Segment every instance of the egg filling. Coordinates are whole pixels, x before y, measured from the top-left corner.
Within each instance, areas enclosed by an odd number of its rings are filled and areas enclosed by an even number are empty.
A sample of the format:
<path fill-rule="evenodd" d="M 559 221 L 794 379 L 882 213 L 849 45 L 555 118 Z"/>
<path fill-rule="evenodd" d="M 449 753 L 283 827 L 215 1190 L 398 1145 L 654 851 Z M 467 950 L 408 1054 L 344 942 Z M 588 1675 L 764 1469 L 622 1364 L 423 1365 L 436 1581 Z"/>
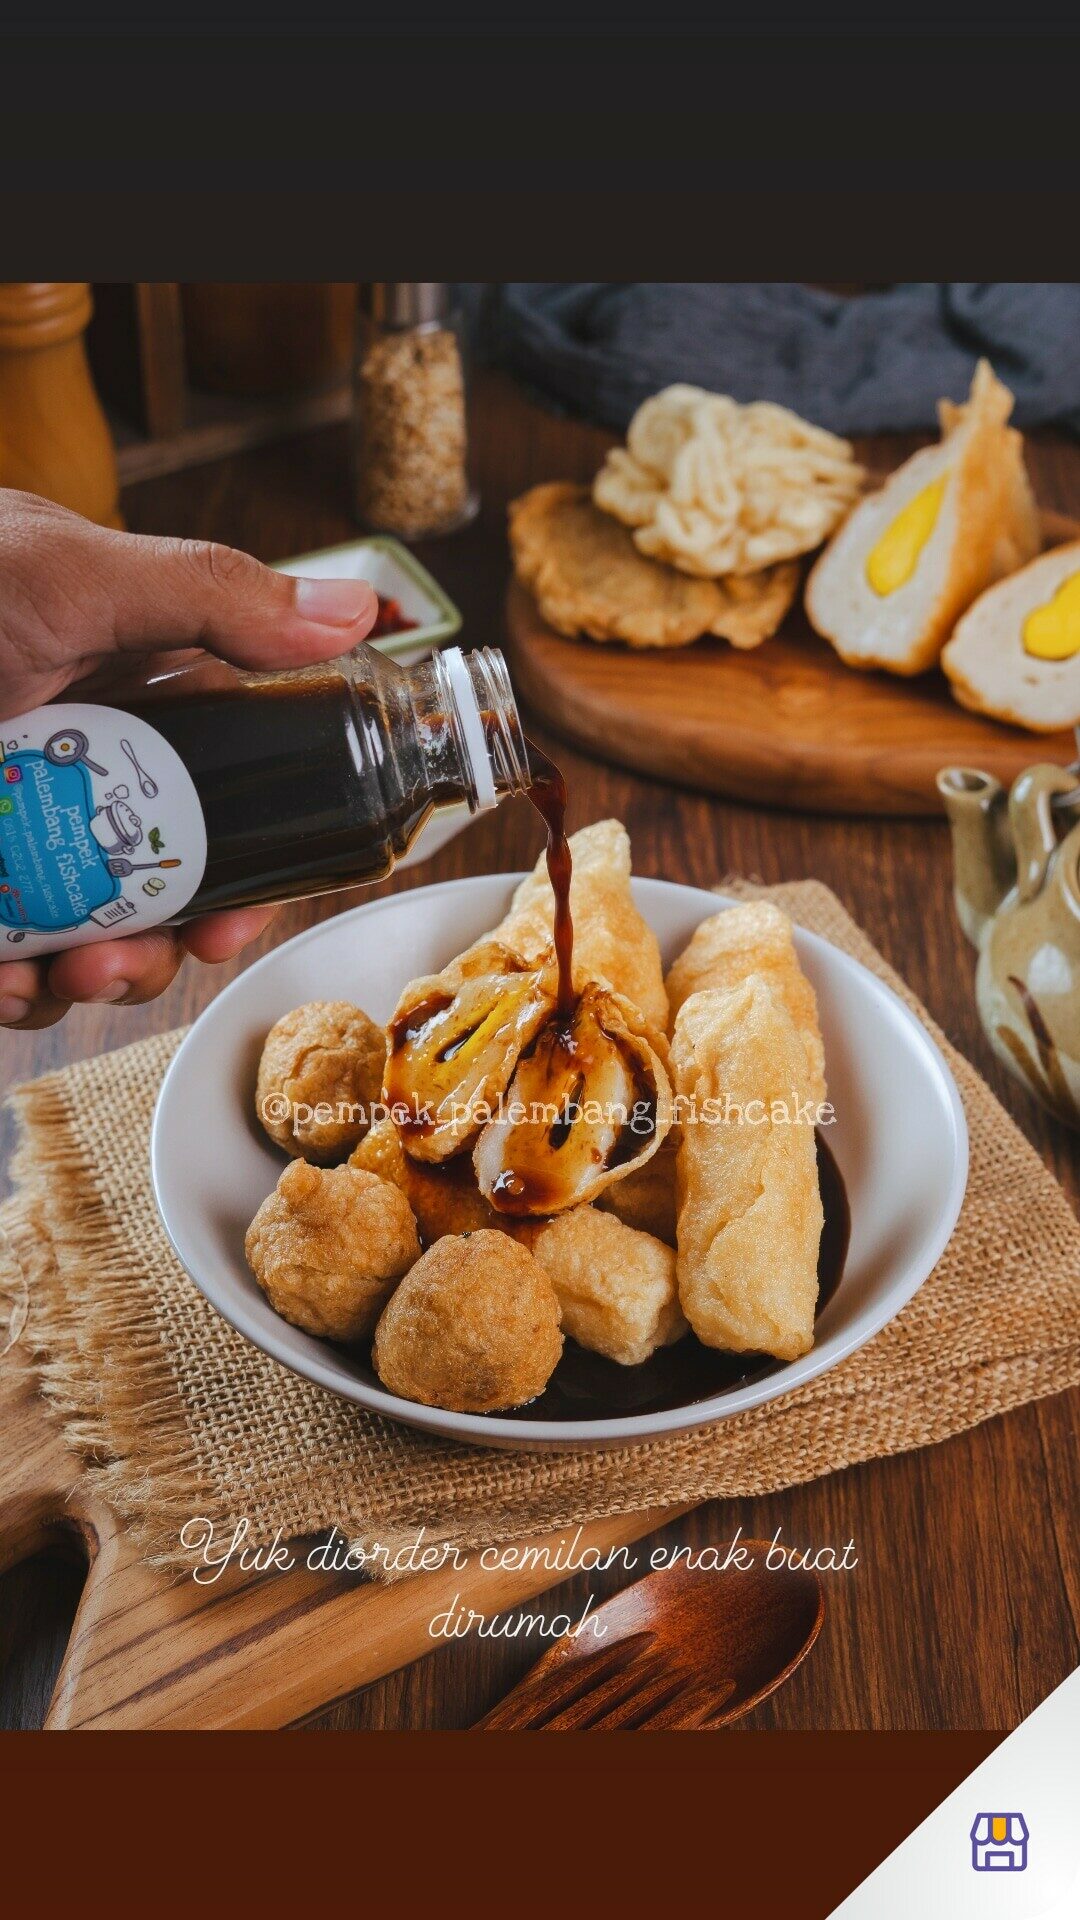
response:
<path fill-rule="evenodd" d="M 886 597 L 907 583 L 913 575 L 920 556 L 934 529 L 940 509 L 947 478 L 943 475 L 923 489 L 910 500 L 879 539 L 867 557 L 865 571 L 870 588 L 880 597 Z"/>
<path fill-rule="evenodd" d="M 389 1030 L 389 1053 L 383 1092 L 407 1153 L 414 1159 L 436 1163 L 464 1150 L 476 1138 L 509 1081 L 520 1054 L 555 1003 L 540 968 L 513 970 L 511 955 L 505 966 L 465 978 L 454 993 L 431 992 L 412 1006 L 399 1009 Z"/>
<path fill-rule="evenodd" d="M 1024 651 L 1034 658 L 1050 662 L 1070 659 L 1080 651 L 1080 573 L 1076 573 L 1062 583 L 1049 601 L 1031 611 L 1023 623 L 1022 634 Z"/>
<path fill-rule="evenodd" d="M 506 1092 L 502 1111 L 481 1136 L 473 1159 L 480 1189 L 495 1210 L 504 1214 L 538 1216 L 556 1213 L 587 1200 L 613 1179 L 648 1157 L 669 1124 L 669 1091 L 662 1067 L 649 1043 L 627 1026 L 615 995 L 591 982 L 584 989 L 568 1021 L 557 1014 L 547 1018 L 521 1057 Z"/>

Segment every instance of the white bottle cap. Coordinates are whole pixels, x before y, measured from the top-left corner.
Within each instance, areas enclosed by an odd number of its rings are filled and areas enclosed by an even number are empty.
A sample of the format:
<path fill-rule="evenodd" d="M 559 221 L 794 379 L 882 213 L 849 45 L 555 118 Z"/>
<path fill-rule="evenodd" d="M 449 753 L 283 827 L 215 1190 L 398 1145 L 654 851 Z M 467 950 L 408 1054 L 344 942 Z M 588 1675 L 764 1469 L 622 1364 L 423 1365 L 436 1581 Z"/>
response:
<path fill-rule="evenodd" d="M 456 647 L 443 650 L 440 656 L 467 758 L 474 791 L 474 810 L 489 810 L 497 805 L 497 797 L 486 735 L 473 681 L 461 649 Z"/>

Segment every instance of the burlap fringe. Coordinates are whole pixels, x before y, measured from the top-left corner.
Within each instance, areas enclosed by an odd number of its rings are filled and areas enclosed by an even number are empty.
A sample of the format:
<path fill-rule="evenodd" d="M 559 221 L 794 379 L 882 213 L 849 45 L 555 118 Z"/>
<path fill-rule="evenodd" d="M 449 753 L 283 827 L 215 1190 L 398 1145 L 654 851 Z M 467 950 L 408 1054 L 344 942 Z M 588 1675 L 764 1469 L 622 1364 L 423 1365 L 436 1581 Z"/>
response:
<path fill-rule="evenodd" d="M 22 1123 L 20 1144 L 11 1166 L 18 1199 L 4 1206 L 3 1225 L 32 1301 L 25 1330 L 43 1393 L 63 1424 L 65 1440 L 83 1459 L 87 1482 L 111 1508 L 130 1522 L 135 1540 L 158 1562 L 162 1521 L 178 1526 L 202 1509 L 208 1494 L 165 1343 L 147 1312 L 143 1292 L 145 1280 L 135 1248 L 126 1257 L 118 1252 L 108 1210 L 96 1185 L 94 1167 L 72 1132 L 66 1105 L 55 1075 L 17 1088 L 12 1100 Z M 146 1454 L 149 1441 L 155 1460 L 153 1473 L 133 1471 L 133 1462 Z M 117 1391 L 118 1355 L 130 1391 Z M 108 1368 L 112 1377 L 107 1402 L 98 1385 Z M 86 1295 L 93 1296 L 93 1313 L 86 1311 Z"/>

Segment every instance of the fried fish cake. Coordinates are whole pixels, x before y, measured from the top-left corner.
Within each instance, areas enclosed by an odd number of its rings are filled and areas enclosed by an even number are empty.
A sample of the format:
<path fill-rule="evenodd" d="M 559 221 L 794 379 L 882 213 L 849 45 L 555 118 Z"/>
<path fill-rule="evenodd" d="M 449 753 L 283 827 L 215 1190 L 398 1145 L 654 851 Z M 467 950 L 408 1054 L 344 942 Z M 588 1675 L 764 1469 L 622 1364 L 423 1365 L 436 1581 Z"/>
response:
<path fill-rule="evenodd" d="M 415 1216 L 425 1246 L 448 1234 L 462 1234 L 497 1224 L 497 1217 L 479 1190 L 470 1158 L 466 1157 L 437 1166 L 416 1162 L 405 1152 L 397 1129 L 389 1116 L 380 1117 L 354 1151 L 349 1162 L 352 1167 L 367 1170 L 394 1184 L 404 1195 Z"/>
<path fill-rule="evenodd" d="M 392 1290 L 421 1254 L 414 1217 L 401 1191 L 373 1174 L 345 1166 L 323 1170 L 298 1159 L 285 1168 L 275 1189 L 261 1205 L 246 1234 L 245 1253 L 253 1274 L 275 1310 L 294 1325 L 310 1333 L 339 1341 L 356 1341 L 370 1335 Z"/>
<path fill-rule="evenodd" d="M 710 989 L 690 995 L 678 1013 L 670 1052 L 676 1091 L 683 1101 L 678 1159 L 677 1271 L 680 1301 L 690 1325 L 704 1344 L 730 1351 L 764 1352 L 792 1361 L 813 1346 L 819 1246 L 823 1224 L 814 1129 L 792 1115 L 792 1104 L 808 1099 L 810 1078 L 804 1041 L 769 978 L 756 973 L 729 991 Z"/>
<path fill-rule="evenodd" d="M 389 1045 L 384 1092 L 410 1159 L 428 1162 L 445 1161 L 473 1144 L 488 1112 L 506 1088 L 523 1047 L 528 1044 L 555 1002 L 554 969 L 528 962 L 503 943 L 487 938 L 452 961 L 441 973 L 416 979 L 406 987 L 388 1026 Z"/>
<path fill-rule="evenodd" d="M 569 1018 L 553 1012 L 520 1058 L 500 1110 L 480 1135 L 473 1157 L 480 1189 L 499 1214 L 521 1217 L 555 1214 L 587 1201 L 649 1160 L 672 1123 L 670 1084 L 662 1055 L 667 1046 L 629 1002 L 594 980 L 582 989 Z"/>
<path fill-rule="evenodd" d="M 271 1029 L 264 1044 L 257 1077 L 256 1108 L 259 1120 L 273 1141 L 292 1154 L 321 1164 L 341 1159 L 367 1131 L 371 1109 L 379 1099 L 386 1051 L 385 1033 L 360 1008 L 343 1001 L 313 1001 L 284 1014 Z"/>
<path fill-rule="evenodd" d="M 612 1214 L 581 1206 L 550 1222 L 533 1242 L 533 1255 L 550 1276 L 561 1309 L 563 1332 L 583 1346 L 625 1366 L 639 1365 L 660 1347 L 674 1343 L 686 1333 L 687 1325 L 678 1298 L 675 1252 L 660 1240 L 626 1226 Z"/>
<path fill-rule="evenodd" d="M 510 505 L 510 539 L 517 578 L 532 592 L 543 618 L 560 633 L 644 648 L 679 647 L 710 634 L 725 639 L 739 649 L 753 648 L 776 632 L 794 600 L 800 578 L 797 564 L 784 563 L 747 574 L 705 579 L 692 577 L 639 552 L 630 529 L 594 505 L 587 487 L 566 483 L 549 483 L 534 488 Z"/>
<path fill-rule="evenodd" d="M 819 1104 L 826 1100 L 824 1054 L 814 990 L 799 964 L 790 917 L 770 901 L 753 901 L 720 911 L 701 923 L 667 975 L 666 986 L 673 1019 L 690 996 L 705 989 L 731 989 L 752 974 L 764 975 L 783 1001 L 803 1039 L 810 1073 L 812 1099 Z"/>
<path fill-rule="evenodd" d="M 618 1218 L 624 1225 L 659 1239 L 671 1248 L 676 1244 L 676 1162 L 678 1143 L 678 1128 L 674 1125 L 653 1156 L 625 1177 L 609 1185 L 597 1198 L 596 1206 Z"/>
<path fill-rule="evenodd" d="M 380 1378 L 389 1391 L 421 1404 L 466 1413 L 496 1412 L 526 1404 L 542 1392 L 561 1355 L 563 1344 L 558 1303 L 549 1275 L 529 1251 L 499 1232 L 484 1231 L 462 1236 L 448 1236 L 429 1249 L 412 1268 L 383 1313 L 376 1330 L 372 1361 Z"/>
<path fill-rule="evenodd" d="M 664 1031 L 669 1017 L 658 940 L 634 902 L 631 883 L 631 853 L 629 837 L 622 823 L 610 818 L 590 825 L 569 836 L 573 869 L 569 900 L 574 924 L 574 980 L 579 985 L 591 978 L 601 979 L 637 1007 L 651 1024 Z M 554 898 L 543 854 L 531 873 L 516 889 L 509 912 L 488 938 L 515 952 L 528 964 L 542 963 L 551 951 Z"/>
<path fill-rule="evenodd" d="M 497 1229 L 527 1243 L 537 1224 L 500 1217 L 480 1192 L 471 1158 L 465 1154 L 436 1165 L 415 1161 L 405 1152 L 392 1118 L 386 1113 L 378 1119 L 350 1157 L 349 1165 L 375 1174 L 399 1188 L 411 1206 L 425 1247 L 448 1235 L 462 1235 L 482 1229 Z"/>

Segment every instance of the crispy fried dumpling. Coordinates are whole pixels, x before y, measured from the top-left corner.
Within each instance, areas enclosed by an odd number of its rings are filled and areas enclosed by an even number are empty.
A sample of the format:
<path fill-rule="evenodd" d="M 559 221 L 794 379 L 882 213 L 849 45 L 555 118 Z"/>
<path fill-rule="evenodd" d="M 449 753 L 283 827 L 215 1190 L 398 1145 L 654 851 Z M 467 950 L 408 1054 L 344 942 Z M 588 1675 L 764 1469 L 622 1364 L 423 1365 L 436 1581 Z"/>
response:
<path fill-rule="evenodd" d="M 499 1113 L 481 1134 L 473 1156 L 480 1189 L 499 1213 L 522 1216 L 553 1214 L 587 1201 L 651 1157 L 668 1130 L 671 1117 L 670 1084 L 661 1054 L 666 1042 L 646 1025 L 636 1007 L 595 980 L 584 987 L 568 1020 L 556 1013 L 550 1014 L 520 1057 Z"/>
<path fill-rule="evenodd" d="M 779 995 L 804 1039 L 811 1079 L 811 1095 L 817 1104 L 826 1101 L 824 1054 L 814 990 L 799 965 L 790 917 L 770 901 L 753 901 L 720 911 L 701 923 L 670 970 L 666 983 L 673 1019 L 691 994 L 707 989 L 735 987 L 752 973 L 764 974 Z"/>
<path fill-rule="evenodd" d="M 823 1224 L 814 1129 L 791 1111 L 811 1096 L 805 1044 L 779 994 L 764 975 L 752 975 L 735 989 L 696 992 L 679 1009 L 671 1049 L 671 1065 L 680 1108 L 681 1139 L 677 1164 L 677 1267 L 680 1301 L 689 1323 L 703 1344 L 726 1350 L 764 1352 L 789 1361 L 807 1352 L 813 1344 L 819 1246 Z"/>
<path fill-rule="evenodd" d="M 438 1162 L 469 1148 L 509 1082 L 523 1047 L 531 1040 L 555 1002 L 553 978 L 496 940 L 486 940 L 457 958 L 439 974 L 415 979 L 404 991 L 390 1023 L 384 1092 L 407 1153 L 417 1161 Z"/>
<path fill-rule="evenodd" d="M 638 1008 L 647 1020 L 662 1031 L 667 1027 L 668 1011 L 657 938 L 636 907 L 632 896 L 630 843 L 625 829 L 619 821 L 605 820 L 580 830 L 569 838 L 573 864 L 570 902 L 574 925 L 574 976 L 576 985 L 594 977 L 604 981 Z M 531 963 L 537 962 L 551 946 L 555 899 L 542 855 L 533 872 L 516 890 L 509 912 L 490 937 Z"/>
<path fill-rule="evenodd" d="M 561 1310 L 563 1331 L 583 1346 L 625 1366 L 641 1365 L 659 1348 L 672 1344 L 686 1333 L 687 1325 L 679 1303 L 676 1278 L 676 1255 L 671 1247 L 649 1234 L 631 1229 L 613 1215 L 587 1206 L 575 1208 L 548 1223 L 533 1241 L 533 1255 L 550 1276 Z"/>

